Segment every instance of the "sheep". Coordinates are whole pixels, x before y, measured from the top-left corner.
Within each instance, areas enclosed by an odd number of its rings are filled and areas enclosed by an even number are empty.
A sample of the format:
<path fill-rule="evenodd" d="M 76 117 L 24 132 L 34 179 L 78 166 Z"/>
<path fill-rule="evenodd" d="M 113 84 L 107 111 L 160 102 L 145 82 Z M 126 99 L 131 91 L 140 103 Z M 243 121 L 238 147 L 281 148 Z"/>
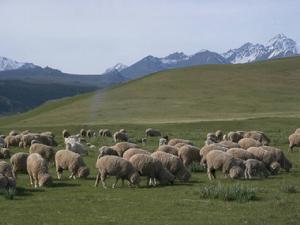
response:
<path fill-rule="evenodd" d="M 230 131 L 227 135 L 225 140 L 231 141 L 236 143 L 240 142 L 238 141 L 243 138 L 243 135 L 241 133 L 237 132 Z"/>
<path fill-rule="evenodd" d="M 18 135 L 18 132 L 14 130 L 13 130 L 9 132 L 8 136 L 14 136 Z"/>
<path fill-rule="evenodd" d="M 212 180 L 212 178 L 216 178 L 215 173 L 216 170 L 222 169 L 223 175 L 228 176 L 232 167 L 240 167 L 243 171 L 244 167 L 243 160 L 236 158 L 229 154 L 220 150 L 213 150 L 208 153 L 206 158 L 207 162 L 207 172 L 209 180 Z"/>
<path fill-rule="evenodd" d="M 297 128 L 294 133 L 299 133 L 300 135 L 300 128 Z"/>
<path fill-rule="evenodd" d="M 71 143 L 67 143 L 66 146 L 66 150 L 68 150 L 79 154 L 83 156 L 89 155 L 88 154 L 88 152 L 81 143 L 77 142 L 72 143 L 74 144 Z"/>
<path fill-rule="evenodd" d="M 208 133 L 207 136 L 205 143 L 207 145 L 213 144 L 218 142 L 218 138 L 215 133 Z"/>
<path fill-rule="evenodd" d="M 94 132 L 93 131 L 89 129 L 88 131 L 87 129 L 87 137 L 90 138 L 94 136 Z"/>
<path fill-rule="evenodd" d="M 0 148 L 0 159 L 9 159 L 10 157 L 10 152 L 8 148 Z"/>
<path fill-rule="evenodd" d="M 262 145 L 261 143 L 252 138 L 243 138 L 241 139 L 240 139 L 238 143 L 240 147 L 247 150 L 248 148 L 253 147 L 258 147 Z"/>
<path fill-rule="evenodd" d="M 71 135 L 65 128 L 62 132 L 62 134 L 63 138 L 67 138 L 71 136 Z"/>
<path fill-rule="evenodd" d="M 103 129 L 99 130 L 99 136 L 108 137 L 112 137 L 112 134 L 110 130 L 106 129 Z"/>
<path fill-rule="evenodd" d="M 21 172 L 27 172 L 27 159 L 29 155 L 28 153 L 23 152 L 20 152 L 13 154 L 10 160 L 12 167 L 13 176 L 16 177 L 16 173 L 20 171 Z"/>
<path fill-rule="evenodd" d="M 81 178 L 86 178 L 89 176 L 90 172 L 89 168 L 87 167 L 82 158 L 79 154 L 68 150 L 60 150 L 56 152 L 55 157 L 55 162 L 57 175 L 58 179 L 61 179 L 62 177 L 63 170 L 68 170 L 71 172 L 70 179 L 76 179 L 76 177 Z"/>
<path fill-rule="evenodd" d="M 81 129 L 79 133 L 80 133 L 81 137 L 86 137 L 87 135 L 87 133 L 85 129 Z"/>
<path fill-rule="evenodd" d="M 230 149 L 231 148 L 239 148 L 240 147 L 239 144 L 236 143 L 228 140 L 229 141 L 224 140 L 218 143 L 218 144 Z"/>
<path fill-rule="evenodd" d="M 243 169 L 239 166 L 232 166 L 234 167 L 230 168 L 229 173 L 229 177 L 232 179 L 238 179 L 243 177 L 244 176 Z"/>
<path fill-rule="evenodd" d="M 174 147 L 178 149 L 186 145 L 189 145 L 185 143 L 177 143 Z"/>
<path fill-rule="evenodd" d="M 183 164 L 183 162 L 176 156 L 175 156 L 172 154 L 160 151 L 157 151 L 153 153 L 150 155 L 154 158 L 158 159 L 163 165 L 166 169 L 167 169 L 181 181 L 183 182 L 187 182 L 190 178 L 191 174 Z"/>
<path fill-rule="evenodd" d="M 22 148 L 30 147 L 32 140 L 38 140 L 40 135 L 36 133 L 28 133 L 30 134 L 26 134 L 21 137 L 21 139 L 19 147 L 24 147 Z"/>
<path fill-rule="evenodd" d="M 22 135 L 23 135 L 27 134 L 32 132 L 29 130 L 25 130 L 19 133 Z"/>
<path fill-rule="evenodd" d="M 276 161 L 280 164 L 281 168 L 285 169 L 287 173 L 288 171 L 289 173 L 289 171 L 292 167 L 292 163 L 289 161 L 281 150 L 277 148 L 269 146 L 262 146 L 263 149 L 269 151 L 270 151 L 275 155 Z"/>
<path fill-rule="evenodd" d="M 160 151 L 172 154 L 176 156 L 178 155 L 178 148 L 175 147 L 170 145 L 162 145 L 158 147 L 156 151 Z"/>
<path fill-rule="evenodd" d="M 244 160 L 252 159 L 256 159 L 256 157 L 250 152 L 244 149 L 240 148 L 232 148 L 230 149 L 226 152 L 236 158 L 238 158 Z"/>
<path fill-rule="evenodd" d="M 54 140 L 55 136 L 54 133 L 50 131 L 45 131 L 39 134 L 43 136 L 48 136 L 53 138 Z"/>
<path fill-rule="evenodd" d="M 147 185 L 151 185 L 156 186 L 156 179 L 158 179 L 161 185 L 165 185 L 171 183 L 173 183 L 175 179 L 175 176 L 168 171 L 162 164 L 158 159 L 151 157 L 151 155 L 143 154 L 135 154 L 129 160 L 142 176 L 147 176 L 148 178 Z"/>
<path fill-rule="evenodd" d="M 0 174 L 2 174 L 8 177 L 16 178 L 15 177 L 15 175 L 14 177 L 12 166 L 6 162 L 2 160 L 0 160 Z"/>
<path fill-rule="evenodd" d="M 29 151 L 30 154 L 35 153 L 37 153 L 41 155 L 48 163 L 49 164 L 54 162 L 55 155 L 55 151 L 53 147 L 46 145 L 38 143 L 34 143 L 32 144 L 31 145 Z"/>
<path fill-rule="evenodd" d="M 21 137 L 22 137 L 21 135 L 17 135 L 11 136 L 13 135 L 10 135 L 6 136 L 4 140 L 5 144 L 5 147 L 8 148 L 12 146 L 19 146 L 20 140 L 21 142 Z"/>
<path fill-rule="evenodd" d="M 209 152 L 213 150 L 220 150 L 225 152 L 229 149 L 221 145 L 217 144 L 212 144 L 210 145 L 205 146 L 200 149 L 200 154 L 201 160 L 200 164 L 204 167 L 206 167 L 206 157 Z"/>
<path fill-rule="evenodd" d="M 106 146 L 102 146 L 99 150 L 99 153 L 98 158 L 102 157 L 106 155 L 112 155 L 119 156 L 117 151 L 110 147 Z"/>
<path fill-rule="evenodd" d="M 127 133 L 127 131 L 123 128 L 118 131 L 122 133 Z"/>
<path fill-rule="evenodd" d="M 167 139 L 163 137 L 164 138 L 160 138 L 159 141 L 159 146 L 164 145 L 166 145 L 168 141 Z"/>
<path fill-rule="evenodd" d="M 5 146 L 5 142 L 3 137 L 0 136 L 0 147 L 4 147 Z"/>
<path fill-rule="evenodd" d="M 118 131 L 113 134 L 114 141 L 115 143 L 120 142 L 128 142 L 129 139 L 127 133 Z"/>
<path fill-rule="evenodd" d="M 111 176 L 115 176 L 116 180 L 112 187 L 113 188 L 115 188 L 117 183 L 119 179 L 122 179 L 122 183 L 123 185 L 125 179 L 129 181 L 130 186 L 134 186 L 139 185 L 140 180 L 140 176 L 137 170 L 132 164 L 131 162 L 127 161 L 127 160 L 117 156 L 104 156 L 97 160 L 96 164 L 96 168 L 98 172 L 96 178 L 95 186 L 97 187 L 101 179 L 102 184 L 103 188 L 107 189 L 106 185 L 105 180 L 108 175 Z"/>
<path fill-rule="evenodd" d="M 245 170 L 244 173 L 245 179 L 252 179 L 253 176 L 258 176 L 262 178 L 263 177 L 268 177 L 270 174 L 266 167 L 264 163 L 258 160 L 254 159 L 246 159 L 248 160 L 244 161 L 245 166 Z"/>
<path fill-rule="evenodd" d="M 50 174 L 48 172 L 48 167 L 47 162 L 41 155 L 37 153 L 32 153 L 34 154 L 30 154 L 27 158 L 27 170 L 30 180 L 30 184 L 36 188 L 46 186 L 46 187 L 52 185 L 52 178 Z"/>
<path fill-rule="evenodd" d="M 215 135 L 217 138 L 217 142 L 223 141 L 222 140 L 223 136 L 223 132 L 221 130 L 217 130 L 215 133 Z"/>
<path fill-rule="evenodd" d="M 120 142 L 110 147 L 117 151 L 120 157 L 122 157 L 125 151 L 129 149 L 130 148 L 138 148 L 138 145 L 134 144 L 135 143 L 124 142 Z"/>
<path fill-rule="evenodd" d="M 123 155 L 123 158 L 127 160 L 130 160 L 131 157 L 137 154 L 143 154 L 150 155 L 151 153 L 145 150 L 137 148 L 132 148 L 128 149 Z"/>
<path fill-rule="evenodd" d="M 55 141 L 53 136 L 43 134 L 39 134 L 35 140 L 36 140 L 43 144 L 50 146 L 57 146 L 57 145 L 56 141 Z"/>
<path fill-rule="evenodd" d="M 161 132 L 157 130 L 150 128 L 149 128 L 145 130 L 145 136 L 150 137 L 157 137 L 161 136 Z"/>
<path fill-rule="evenodd" d="M 8 177 L 0 173 L 0 189 L 4 189 L 7 193 L 7 195 L 8 195 L 12 198 L 15 192 L 16 186 L 16 182 L 14 178 L 10 177 Z"/>
<path fill-rule="evenodd" d="M 174 139 L 170 139 L 167 144 L 173 146 L 174 146 L 178 143 L 185 143 L 190 145 L 194 145 L 192 141 L 183 139 L 179 139 L 175 138 Z"/>
<path fill-rule="evenodd" d="M 252 138 L 257 141 L 258 141 L 263 145 L 269 145 L 270 141 L 270 140 L 263 132 L 257 131 L 249 131 L 244 134 L 244 138 Z"/>
<path fill-rule="evenodd" d="M 194 146 L 189 145 L 185 145 L 180 148 L 179 148 L 178 152 L 178 156 L 182 161 L 185 167 L 187 167 L 194 161 L 199 162 L 199 164 L 201 160 L 200 153 L 200 149 Z"/>
<path fill-rule="evenodd" d="M 289 142 L 289 152 L 293 152 L 293 148 L 296 147 L 300 147 L 300 133 L 295 133 L 291 134 L 288 138 Z"/>

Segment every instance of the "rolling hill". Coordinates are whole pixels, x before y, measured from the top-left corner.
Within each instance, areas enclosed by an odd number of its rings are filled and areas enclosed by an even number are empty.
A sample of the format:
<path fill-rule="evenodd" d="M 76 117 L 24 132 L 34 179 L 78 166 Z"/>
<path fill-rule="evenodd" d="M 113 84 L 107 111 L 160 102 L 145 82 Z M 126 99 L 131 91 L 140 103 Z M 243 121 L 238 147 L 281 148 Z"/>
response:
<path fill-rule="evenodd" d="M 57 101 L 51 101 L 29 112 L 1 119 L 0 125 L 31 126 L 45 124 L 56 125 L 136 123 L 157 123 L 190 122 L 208 120 L 229 120 L 262 117 L 287 117 L 300 115 L 300 57 L 293 57 L 249 64 L 227 65 L 211 65 L 191 67 L 164 71 L 111 88 L 105 91 L 99 91 Z"/>

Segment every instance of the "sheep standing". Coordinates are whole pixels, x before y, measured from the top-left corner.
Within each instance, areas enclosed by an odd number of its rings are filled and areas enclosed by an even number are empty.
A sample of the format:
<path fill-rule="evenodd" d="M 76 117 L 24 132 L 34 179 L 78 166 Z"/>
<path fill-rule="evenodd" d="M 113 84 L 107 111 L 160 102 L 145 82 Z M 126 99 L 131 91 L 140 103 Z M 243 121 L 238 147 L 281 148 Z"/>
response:
<path fill-rule="evenodd" d="M 241 139 L 240 139 L 238 143 L 240 147 L 247 150 L 248 148 L 253 147 L 258 147 L 262 145 L 260 142 L 255 140 L 256 139 L 250 138 L 243 138 Z"/>
<path fill-rule="evenodd" d="M 134 144 L 135 143 L 124 142 L 120 142 L 112 146 L 111 147 L 111 148 L 117 151 L 120 157 L 122 157 L 125 151 L 126 151 L 130 148 L 139 148 L 138 145 Z"/>
<path fill-rule="evenodd" d="M 68 150 L 60 150 L 56 152 L 55 157 L 55 162 L 57 175 L 58 179 L 61 179 L 63 171 L 64 170 L 69 170 L 71 173 L 70 178 L 76 179 L 76 177 L 80 178 L 84 178 L 88 177 L 90 172 L 89 169 L 84 162 L 81 156 L 78 154 Z"/>
<path fill-rule="evenodd" d="M 161 132 L 157 130 L 150 128 L 149 128 L 145 130 L 145 133 L 146 137 L 157 137 L 161 136 Z"/>
<path fill-rule="evenodd" d="M 117 151 L 110 147 L 106 146 L 102 146 L 99 150 L 99 153 L 98 158 L 102 157 L 106 155 L 112 155 L 119 156 Z"/>
<path fill-rule="evenodd" d="M 0 159 L 9 159 L 10 157 L 10 152 L 8 148 L 0 148 Z"/>
<path fill-rule="evenodd" d="M 48 172 L 48 167 L 47 162 L 41 155 L 37 153 L 32 153 L 34 154 L 30 154 L 27 159 L 27 170 L 30 180 L 31 185 L 35 187 L 36 188 L 46 186 L 50 186 L 52 183 L 52 178 Z"/>
<path fill-rule="evenodd" d="M 106 137 L 112 137 L 112 134 L 110 130 L 106 129 L 103 129 L 99 130 L 99 136 Z"/>
<path fill-rule="evenodd" d="M 226 152 L 236 158 L 238 158 L 244 160 L 252 159 L 256 159 L 256 157 L 250 152 L 244 149 L 240 148 L 232 148 L 230 149 Z"/>
<path fill-rule="evenodd" d="M 190 179 L 191 174 L 183 164 L 183 163 L 178 157 L 171 154 L 160 151 L 157 151 L 153 153 L 150 155 L 154 158 L 158 159 L 163 165 L 166 168 L 181 181 L 186 182 Z"/>
<path fill-rule="evenodd" d="M 20 140 L 21 142 L 21 138 L 22 136 L 20 135 L 9 135 L 4 138 L 5 146 L 7 148 L 11 147 L 12 146 L 19 146 Z"/>
<path fill-rule="evenodd" d="M 128 142 L 129 140 L 127 133 L 118 131 L 113 134 L 114 141 L 115 143 L 120 142 Z"/>
<path fill-rule="evenodd" d="M 3 174 L 5 176 L 15 178 L 15 175 L 14 177 L 12 166 L 6 162 L 2 160 L 0 160 L 0 174 Z"/>
<path fill-rule="evenodd" d="M 28 153 L 22 152 L 18 152 L 13 155 L 10 160 L 12 167 L 13 172 L 13 176 L 16 177 L 16 173 L 19 172 L 27 172 L 27 159 L 29 155 Z"/>
<path fill-rule="evenodd" d="M 206 157 L 209 152 L 213 150 L 220 150 L 225 152 L 229 149 L 224 146 L 217 144 L 210 144 L 212 145 L 207 145 L 201 148 L 200 151 L 200 155 L 201 159 L 200 164 L 204 167 L 206 167 Z"/>
<path fill-rule="evenodd" d="M 292 152 L 293 152 L 293 148 L 296 147 L 300 147 L 300 133 L 295 133 L 291 134 L 288 138 L 289 142 L 289 151 Z"/>
<path fill-rule="evenodd" d="M 81 137 L 86 137 L 87 135 L 87 131 L 85 129 L 81 129 L 80 132 Z"/>
<path fill-rule="evenodd" d="M 29 151 L 30 154 L 35 153 L 37 153 L 41 155 L 48 163 L 49 164 L 54 162 L 55 155 L 55 151 L 53 147 L 46 145 L 38 143 L 35 143 L 31 145 Z"/>
<path fill-rule="evenodd" d="M 73 142 L 75 143 L 66 143 L 66 149 L 73 152 L 77 153 L 83 156 L 89 155 L 88 154 L 88 152 L 81 143 L 77 142 Z"/>
<path fill-rule="evenodd" d="M 178 148 L 175 147 L 170 145 L 161 145 L 161 147 L 160 145 L 156 151 L 160 151 L 172 154 L 176 156 L 178 156 Z"/>
<path fill-rule="evenodd" d="M 267 135 L 262 132 L 258 131 L 249 131 L 244 134 L 244 138 L 253 138 L 253 139 L 258 141 L 263 145 L 269 145 L 270 141 L 270 140 L 267 136 Z"/>
<path fill-rule="evenodd" d="M 130 160 L 131 157 L 137 154 L 143 154 L 150 155 L 151 153 L 145 150 L 137 148 L 132 148 L 128 149 L 123 155 L 123 158 L 127 160 Z"/>
<path fill-rule="evenodd" d="M 129 181 L 130 185 L 138 185 L 140 181 L 140 176 L 138 172 L 132 164 L 128 161 L 120 157 L 114 156 L 105 156 L 100 158 L 99 158 L 96 163 L 96 168 L 98 171 L 96 179 L 95 186 L 97 187 L 101 179 L 102 184 L 103 188 L 107 188 L 106 185 L 105 181 L 107 176 L 115 176 L 116 180 L 112 187 L 115 188 L 116 185 L 119 179 L 123 179 L 122 180 L 123 185 L 125 179 Z"/>
<path fill-rule="evenodd" d="M 240 147 L 239 144 L 228 140 L 229 141 L 224 140 L 226 141 L 222 141 L 218 143 L 218 144 L 223 146 L 229 149 L 232 148 L 239 148 Z"/>
<path fill-rule="evenodd" d="M 217 138 L 217 142 L 223 141 L 222 140 L 223 136 L 223 132 L 221 130 L 217 130 L 215 133 L 215 135 Z"/>
<path fill-rule="evenodd" d="M 241 133 L 237 132 L 234 132 L 232 131 L 228 133 L 225 139 L 226 140 L 231 141 L 236 143 L 240 142 L 238 141 L 243 138 L 243 135 Z"/>
<path fill-rule="evenodd" d="M 269 175 L 269 172 L 265 166 L 266 165 L 262 162 L 258 160 L 254 159 L 249 159 L 244 162 L 245 166 L 245 168 L 244 175 L 246 179 L 252 179 L 253 176 L 266 177 L 270 176 Z"/>
<path fill-rule="evenodd" d="M 71 135 L 65 128 L 62 132 L 62 134 L 63 138 L 67 138 L 71 136 Z"/>
<path fill-rule="evenodd" d="M 175 176 L 169 172 L 166 168 L 164 168 L 162 164 L 159 160 L 154 158 L 150 155 L 144 154 L 135 154 L 129 160 L 142 176 L 147 176 L 148 178 L 147 185 L 151 185 L 156 186 L 156 179 L 158 179 L 160 183 L 160 184 L 165 185 L 171 183 L 173 183 L 175 179 Z"/>
<path fill-rule="evenodd" d="M 275 157 L 276 161 L 280 164 L 281 168 L 285 169 L 287 173 L 288 171 L 289 173 L 289 171 L 292 167 L 292 163 L 289 161 L 281 150 L 277 148 L 269 146 L 262 146 L 263 149 L 268 151 L 272 152 Z"/>
<path fill-rule="evenodd" d="M 183 139 L 179 139 L 175 138 L 174 139 L 170 139 L 167 144 L 173 146 L 174 146 L 178 143 L 183 143 L 191 145 L 194 145 L 192 141 Z"/>
<path fill-rule="evenodd" d="M 185 145 L 180 148 L 179 148 L 178 152 L 178 156 L 182 161 L 185 167 L 187 167 L 194 161 L 199 162 L 199 164 L 201 160 L 200 153 L 200 149 L 194 146 L 189 145 Z"/>

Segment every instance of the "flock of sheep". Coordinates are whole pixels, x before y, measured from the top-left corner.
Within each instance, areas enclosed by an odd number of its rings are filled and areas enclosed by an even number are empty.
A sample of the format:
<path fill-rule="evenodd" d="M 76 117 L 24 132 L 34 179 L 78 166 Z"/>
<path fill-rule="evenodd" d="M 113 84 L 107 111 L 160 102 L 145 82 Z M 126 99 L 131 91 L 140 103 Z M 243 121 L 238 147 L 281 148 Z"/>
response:
<path fill-rule="evenodd" d="M 241 178 L 250 179 L 254 177 L 266 177 L 277 174 L 281 168 L 288 172 L 292 167 L 291 163 L 286 157 L 283 151 L 275 147 L 269 146 L 270 140 L 264 132 L 254 131 L 242 131 L 230 132 L 224 135 L 220 130 L 214 133 L 208 133 L 203 148 L 196 147 L 192 141 L 183 139 L 168 139 L 168 135 L 163 137 L 159 131 L 150 128 L 145 131 L 146 138 L 142 138 L 142 144 L 146 143 L 148 137 L 161 137 L 156 151 L 150 152 L 131 142 L 126 131 L 122 129 L 113 134 L 107 129 L 99 130 L 99 136 L 113 137 L 116 145 L 100 147 L 95 166 L 97 170 L 95 185 L 97 187 L 100 181 L 105 189 L 107 176 L 112 176 L 116 178 L 113 189 L 119 180 L 128 181 L 129 186 L 139 186 L 141 176 L 147 177 L 147 185 L 152 186 L 173 184 L 176 179 L 185 182 L 189 181 L 191 174 L 188 168 L 195 161 L 207 170 L 208 178 L 213 179 L 217 170 L 221 170 L 224 175 L 233 179 Z M 10 193 L 15 191 L 17 173 L 22 172 L 28 173 L 31 185 L 35 187 L 50 186 L 53 181 L 48 170 L 49 166 L 55 166 L 58 179 L 62 179 L 63 170 L 67 170 L 71 173 L 69 178 L 73 179 L 80 178 L 86 178 L 90 175 L 90 171 L 84 160 L 84 156 L 88 155 L 88 148 L 83 144 L 85 139 L 97 136 L 95 132 L 82 129 L 78 135 L 72 135 L 66 130 L 61 131 L 65 144 L 65 149 L 55 151 L 56 142 L 53 132 L 33 133 L 27 130 L 20 133 L 12 131 L 6 136 L 0 135 L 0 158 L 10 158 L 10 163 L 0 159 L 0 188 Z M 300 128 L 289 136 L 289 148 L 291 152 L 294 147 L 300 147 Z M 22 148 L 30 147 L 28 152 L 19 152 L 10 156 L 10 146 L 16 146 Z"/>

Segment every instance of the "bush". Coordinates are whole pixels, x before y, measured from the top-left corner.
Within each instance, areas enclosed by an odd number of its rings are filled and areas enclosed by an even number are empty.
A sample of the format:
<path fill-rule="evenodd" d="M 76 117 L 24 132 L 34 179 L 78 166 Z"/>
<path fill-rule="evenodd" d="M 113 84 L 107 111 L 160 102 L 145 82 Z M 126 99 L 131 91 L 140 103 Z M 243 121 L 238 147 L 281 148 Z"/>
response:
<path fill-rule="evenodd" d="M 200 198 L 207 199 L 219 199 L 225 201 L 232 201 L 245 202 L 253 200 L 256 200 L 256 194 L 257 190 L 253 188 L 244 186 L 238 183 L 237 183 L 230 185 L 226 185 L 218 183 L 217 185 L 211 185 L 205 186 L 200 189 Z"/>
<path fill-rule="evenodd" d="M 295 193 L 297 192 L 296 187 L 292 184 L 288 184 L 284 183 L 286 184 L 281 185 L 280 189 L 282 192 L 289 193 Z"/>

